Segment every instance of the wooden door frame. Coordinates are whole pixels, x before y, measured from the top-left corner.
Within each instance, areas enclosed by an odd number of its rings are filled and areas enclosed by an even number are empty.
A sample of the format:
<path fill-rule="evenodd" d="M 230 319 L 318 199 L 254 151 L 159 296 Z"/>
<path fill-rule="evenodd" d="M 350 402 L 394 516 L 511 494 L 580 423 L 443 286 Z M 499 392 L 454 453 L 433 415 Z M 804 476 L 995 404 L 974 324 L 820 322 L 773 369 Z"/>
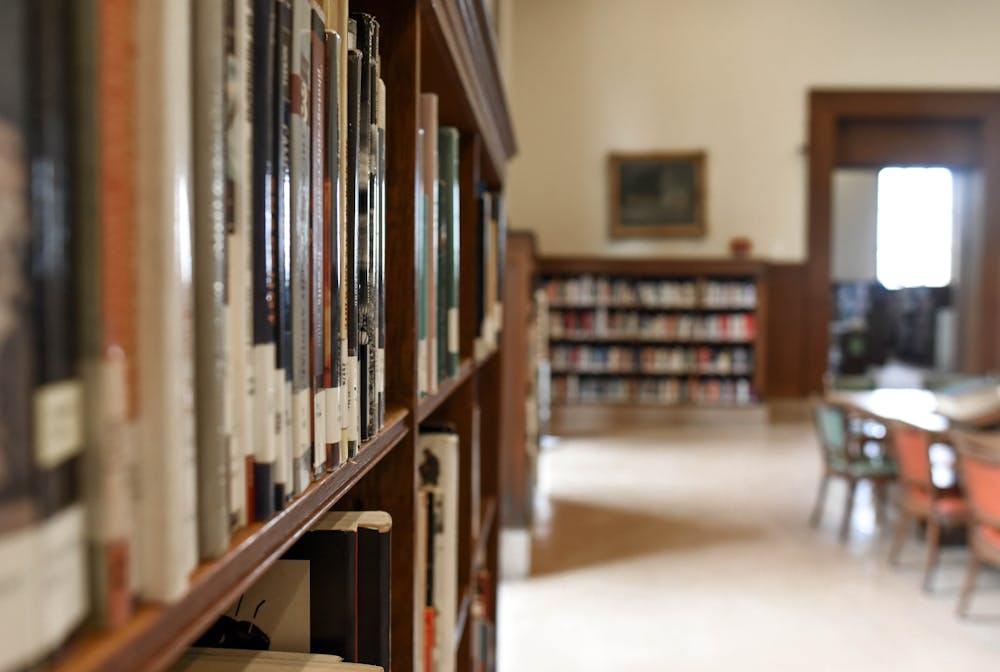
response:
<path fill-rule="evenodd" d="M 897 121 L 902 122 L 951 121 L 972 122 L 980 125 L 982 145 L 979 164 L 984 186 L 982 245 L 962 263 L 975 263 L 976 299 L 979 319 L 975 327 L 960 340 L 959 347 L 964 348 L 968 370 L 983 372 L 997 369 L 1000 364 L 1000 343 L 997 313 L 1000 309 L 1000 270 L 991 260 L 1000 258 L 1000 90 L 960 91 L 892 91 L 823 89 L 810 91 L 808 201 L 808 229 L 806 283 L 806 323 L 805 380 L 808 392 L 821 392 L 823 374 L 827 367 L 831 302 L 829 289 L 831 277 L 832 175 L 837 164 L 839 130 L 847 120 Z"/>

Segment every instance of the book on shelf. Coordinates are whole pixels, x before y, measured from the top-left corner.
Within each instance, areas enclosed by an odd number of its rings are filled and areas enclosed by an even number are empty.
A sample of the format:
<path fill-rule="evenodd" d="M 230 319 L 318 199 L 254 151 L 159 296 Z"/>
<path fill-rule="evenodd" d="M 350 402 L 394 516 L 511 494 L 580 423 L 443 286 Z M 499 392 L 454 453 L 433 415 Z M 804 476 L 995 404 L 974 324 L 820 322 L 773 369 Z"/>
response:
<path fill-rule="evenodd" d="M 290 276 L 291 295 L 290 300 L 292 420 L 291 427 L 291 471 L 289 477 L 289 492 L 300 495 L 312 480 L 313 416 L 316 408 L 312 392 L 311 342 L 311 319 L 313 296 L 311 291 L 312 259 L 312 223 L 310 218 L 311 182 L 311 53 L 312 14 L 309 0 L 292 0 L 292 13 L 289 59 L 289 121 L 290 245 L 291 253 Z"/>
<path fill-rule="evenodd" d="M 140 597 L 156 601 L 171 601 L 181 596 L 187 588 L 189 575 L 197 563 L 196 463 L 194 402 L 193 302 L 191 281 L 192 213 L 191 27 L 190 8 L 185 2 L 152 1 L 137 3 L 137 95 L 136 200 L 136 241 L 139 408 L 138 473 L 135 508 L 142 524 L 137 525 Z"/>
<path fill-rule="evenodd" d="M 274 509 L 283 510 L 292 492 L 293 456 L 293 388 L 292 384 L 294 360 L 292 344 L 292 238 L 291 127 L 291 77 L 293 17 L 291 0 L 276 0 L 274 86 L 273 92 L 275 117 L 272 152 L 275 165 L 272 210 L 275 223 L 272 252 L 275 262 L 277 321 L 275 326 L 276 354 L 276 381 L 277 401 L 275 409 L 275 421 L 277 448 L 274 475 Z"/>
<path fill-rule="evenodd" d="M 246 621 L 253 625 L 256 642 L 273 650 L 335 655 L 347 661 L 375 665 L 390 670 L 391 517 L 383 511 L 334 511 L 324 515 L 233 605 L 198 642 L 224 647 L 227 642 L 243 643 L 230 635 L 232 624 Z"/>
<path fill-rule="evenodd" d="M 454 651 L 457 622 L 458 582 L 458 510 L 459 436 L 449 429 L 427 427 L 421 429 L 417 442 L 419 483 L 417 515 L 419 520 L 417 557 L 418 587 L 422 588 L 423 600 L 416 606 L 422 613 L 422 629 L 418 644 L 418 670 L 425 672 L 449 672 L 455 669 Z"/>
<path fill-rule="evenodd" d="M 227 387 L 227 323 L 229 297 L 226 284 L 225 141 L 225 32 L 226 12 L 224 0 L 208 0 L 192 4 L 193 148 L 193 267 L 195 350 L 194 358 L 198 492 L 197 499 L 199 557 L 217 558 L 228 549 L 230 528 L 228 484 L 231 412 Z"/>
<path fill-rule="evenodd" d="M 503 194 L 484 191 L 478 199 L 479 246 L 477 252 L 477 262 L 478 288 L 476 306 L 477 337 L 475 343 L 475 354 L 478 361 L 496 349 L 499 341 L 499 334 L 502 324 L 502 286 L 506 227 L 503 217 Z"/>
<path fill-rule="evenodd" d="M 385 669 L 377 666 L 344 662 L 341 657 L 333 655 L 280 651 L 193 647 L 186 651 L 170 669 L 174 672 L 331 672 L 379 672 Z"/>
<path fill-rule="evenodd" d="M 327 285 L 324 289 L 324 315 L 326 330 L 324 337 L 324 379 L 326 383 L 326 443 L 324 460 L 326 468 L 332 468 L 342 463 L 341 444 L 344 386 L 342 357 L 342 317 L 345 311 L 342 305 L 343 236 L 346 228 L 344 202 L 344 163 L 341 151 L 341 131 L 343 115 L 341 103 L 342 36 L 333 30 L 326 30 L 324 47 L 325 61 L 325 136 L 323 183 L 324 233 L 324 280 Z"/>
<path fill-rule="evenodd" d="M 331 386 L 330 311 L 330 263 L 333 230 L 328 226 L 331 219 L 325 212 L 326 195 L 324 178 L 325 168 L 326 127 L 325 106 L 327 99 L 325 13 L 315 0 L 311 0 L 309 9 L 310 94 L 308 124 L 310 128 L 309 178 L 310 264 L 310 360 L 312 411 L 312 449 L 308 459 L 306 485 L 326 470 L 328 446 L 326 413 L 328 392 Z"/>
<path fill-rule="evenodd" d="M 459 131 L 452 127 L 439 127 L 438 132 L 438 171 L 439 193 L 437 305 L 438 367 L 438 381 L 456 376 L 459 366 L 459 304 L 460 234 L 459 155 Z"/>
<path fill-rule="evenodd" d="M 253 424 L 255 381 L 253 362 L 253 259 L 251 243 L 252 225 L 252 134 L 253 112 L 250 105 L 252 39 L 250 20 L 252 16 L 251 0 L 225 2 L 226 15 L 224 19 L 225 51 L 224 103 L 225 107 L 224 168 L 225 172 L 224 203 L 226 234 L 226 290 L 228 301 L 226 341 L 226 365 L 230 428 L 228 487 L 230 527 L 241 527 L 251 519 L 251 485 L 254 445 Z"/>
<path fill-rule="evenodd" d="M 438 142 L 438 96 L 432 93 L 421 93 L 418 110 L 419 124 L 423 134 L 420 150 L 420 173 L 422 195 L 423 227 L 421 236 L 423 247 L 419 256 L 422 260 L 424 279 L 421 286 L 419 308 L 426 323 L 426 335 L 421 352 L 424 360 L 422 389 L 427 395 L 437 390 L 439 378 L 439 352 L 438 348 L 439 330 L 438 318 L 439 248 L 439 200 L 440 196 Z"/>
<path fill-rule="evenodd" d="M 359 284 L 361 280 L 359 262 L 360 181 L 362 177 L 359 166 L 360 131 L 362 108 L 361 82 L 362 76 L 362 55 L 357 46 L 357 27 L 355 19 L 349 19 L 347 31 L 346 114 L 347 121 L 346 182 L 347 229 L 345 239 L 345 266 L 342 274 L 345 296 L 344 300 L 345 312 L 343 344 L 345 356 L 346 399 L 342 442 L 346 450 L 346 458 L 356 457 L 360 438 L 360 408 L 359 387 L 360 383 L 359 334 Z"/>

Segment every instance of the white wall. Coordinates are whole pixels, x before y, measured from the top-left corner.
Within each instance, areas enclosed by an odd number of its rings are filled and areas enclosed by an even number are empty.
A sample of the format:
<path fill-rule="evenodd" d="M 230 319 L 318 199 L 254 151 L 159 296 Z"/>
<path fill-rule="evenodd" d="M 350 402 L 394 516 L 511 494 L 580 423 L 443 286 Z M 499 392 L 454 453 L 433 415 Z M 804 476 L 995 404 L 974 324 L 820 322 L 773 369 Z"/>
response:
<path fill-rule="evenodd" d="M 755 256 L 792 261 L 805 260 L 807 93 L 813 87 L 947 88 L 1000 87 L 1000 0 L 560 0 L 516 0 L 513 12 L 513 65 L 509 88 L 520 153 L 511 164 L 508 185 L 511 226 L 536 230 L 542 254 L 625 255 L 657 254 L 707 256 L 728 254 L 728 240 L 740 234 L 753 238 Z M 668 241 L 611 241 L 607 235 L 606 158 L 610 151 L 706 149 L 708 156 L 708 232 L 704 239 Z"/>
<path fill-rule="evenodd" d="M 878 171 L 869 169 L 837 169 L 833 176 L 831 277 L 833 281 L 876 281 L 877 219 Z"/>

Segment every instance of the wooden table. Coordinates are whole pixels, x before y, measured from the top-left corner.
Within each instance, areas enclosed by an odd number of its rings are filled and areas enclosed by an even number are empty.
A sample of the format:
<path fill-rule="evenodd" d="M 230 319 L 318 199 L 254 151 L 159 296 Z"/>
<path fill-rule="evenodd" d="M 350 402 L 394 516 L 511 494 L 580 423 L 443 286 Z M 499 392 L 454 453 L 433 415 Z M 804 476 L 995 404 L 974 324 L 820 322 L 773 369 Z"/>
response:
<path fill-rule="evenodd" d="M 934 393 L 925 389 L 881 388 L 864 392 L 834 391 L 826 395 L 827 401 L 840 405 L 858 414 L 872 418 L 886 424 L 901 423 L 928 433 L 931 446 L 929 450 L 933 483 L 943 489 L 954 487 L 957 483 L 956 454 L 953 448 L 953 424 L 944 416 L 936 412 L 936 404 Z"/>

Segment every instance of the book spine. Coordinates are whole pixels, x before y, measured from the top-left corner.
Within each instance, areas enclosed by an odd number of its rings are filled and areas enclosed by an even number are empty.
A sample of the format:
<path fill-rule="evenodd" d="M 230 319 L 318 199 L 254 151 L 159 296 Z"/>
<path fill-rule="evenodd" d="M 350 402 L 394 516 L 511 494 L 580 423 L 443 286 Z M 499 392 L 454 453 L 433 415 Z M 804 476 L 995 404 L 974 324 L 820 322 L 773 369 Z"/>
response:
<path fill-rule="evenodd" d="M 312 475 L 322 474 L 326 467 L 326 395 L 329 388 L 327 351 L 328 347 L 328 310 L 329 286 L 326 280 L 327 260 L 330 244 L 324 212 L 324 148 L 326 143 L 324 110 L 325 88 L 325 27 L 322 11 L 315 1 L 311 7 L 309 42 L 311 65 L 311 93 L 309 122 L 311 127 L 310 162 L 310 208 L 312 269 L 310 281 L 311 291 L 311 365 L 313 396 L 313 443 L 312 460 L 309 468 Z"/>
<path fill-rule="evenodd" d="M 489 195 L 485 193 L 480 193 L 477 202 L 477 226 L 478 244 L 476 248 L 476 270 L 477 274 L 476 313 L 477 337 L 475 343 L 475 358 L 478 360 L 485 356 L 488 326 L 488 288 L 487 284 L 489 247 L 489 228 L 488 224 L 489 212 Z"/>
<path fill-rule="evenodd" d="M 355 252 L 357 256 L 358 274 L 357 296 L 358 312 L 357 326 L 358 330 L 357 345 L 359 399 L 359 440 L 364 441 L 371 439 L 373 422 L 372 409 L 374 390 L 374 373 L 372 369 L 374 338 L 373 330 L 374 296 L 372 285 L 372 247 L 373 235 L 371 199 L 371 162 L 372 155 L 371 128 L 373 21 L 370 15 L 352 12 L 351 17 L 357 27 L 357 41 L 360 58 L 358 137 L 358 147 L 355 154 L 357 163 L 357 241 Z"/>
<path fill-rule="evenodd" d="M 284 508 L 292 487 L 292 403 L 292 371 L 293 365 L 291 311 L 292 271 L 291 267 L 292 207 L 290 160 L 291 89 L 290 81 L 292 20 L 291 0 L 277 0 L 274 79 L 275 119 L 274 150 L 275 160 L 275 197 L 274 201 L 275 239 L 274 248 L 277 292 L 276 367 L 277 406 L 276 429 L 277 453 L 274 488 L 275 509 L 280 510 Z"/>
<path fill-rule="evenodd" d="M 497 228 L 496 243 L 496 279 L 495 284 L 496 296 L 494 306 L 494 327 L 497 337 L 502 330 L 503 324 L 503 295 L 505 266 L 506 262 L 507 228 L 505 201 L 502 193 L 494 193 L 493 198 L 493 213 Z"/>
<path fill-rule="evenodd" d="M 199 0 L 193 6 L 194 87 L 193 91 L 194 203 L 193 231 L 195 332 L 195 386 L 198 490 L 199 552 L 202 558 L 217 558 L 229 548 L 229 528 L 228 472 L 229 468 L 229 418 L 226 364 L 226 299 L 225 134 L 225 98 L 223 89 L 225 69 L 225 0 Z"/>
<path fill-rule="evenodd" d="M 265 520 L 274 512 L 273 491 L 277 452 L 275 422 L 277 404 L 276 373 L 277 283 L 274 252 L 275 224 L 273 213 L 275 194 L 274 135 L 275 115 L 274 94 L 275 8 L 273 0 L 255 0 L 253 7 L 253 38 L 249 93 L 252 113 L 253 209 L 252 229 L 253 255 L 254 398 L 253 415 L 254 464 L 250 480 L 252 484 L 252 520 Z"/>
<path fill-rule="evenodd" d="M 141 597 L 151 600 L 171 601 L 181 596 L 197 560 L 197 531 L 193 391 L 192 296 L 190 259 L 191 241 L 191 3 L 174 0 L 142 0 L 138 3 L 137 124 L 137 228 L 140 422 L 141 426 L 138 488 L 139 518 L 147 523 L 139 528 Z"/>
<path fill-rule="evenodd" d="M 418 396 L 422 397 L 429 394 L 430 388 L 428 378 L 428 332 L 427 328 L 429 307 L 427 293 L 427 247 L 425 217 L 426 200 L 423 189 L 423 170 L 424 132 L 421 119 L 421 126 L 417 128 L 414 196 L 415 200 L 414 242 L 415 250 L 415 279 L 417 295 L 417 380 Z"/>
<path fill-rule="evenodd" d="M 376 276 L 377 294 L 377 350 L 376 369 L 377 411 L 376 428 L 381 429 L 385 423 L 386 401 L 386 275 L 385 271 L 387 234 L 386 223 L 387 219 L 386 112 L 386 89 L 384 81 L 379 78 L 378 83 L 377 149 L 377 181 L 378 203 L 377 235 L 378 243 L 376 256 L 377 268 Z"/>
<path fill-rule="evenodd" d="M 358 603 L 357 607 L 358 639 L 357 661 L 363 664 L 376 665 L 385 670 L 391 670 L 390 641 L 391 598 L 391 537 L 390 532 L 359 526 L 356 533 L 357 545 L 357 583 Z"/>
<path fill-rule="evenodd" d="M 326 138 L 324 150 L 324 243 L 326 250 L 324 258 L 325 268 L 324 277 L 328 284 L 324 302 L 326 331 L 325 362 L 325 374 L 328 378 L 326 403 L 327 439 L 325 462 L 328 469 L 340 464 L 342 417 L 341 395 L 343 390 L 341 340 L 342 309 L 341 302 L 341 270 L 343 217 L 344 213 L 341 151 L 341 85 L 340 72 L 341 36 L 329 29 L 325 35 L 326 83 L 324 95 Z"/>
<path fill-rule="evenodd" d="M 359 265 L 358 261 L 359 253 L 359 132 L 361 108 L 360 84 L 362 67 L 360 51 L 351 48 L 348 53 L 348 66 L 347 87 L 348 91 L 347 162 L 347 231 L 345 253 L 345 271 L 342 276 L 346 289 L 344 308 L 346 315 L 346 382 L 347 386 L 346 433 L 347 458 L 352 458 L 358 453 L 360 412 L 358 389 L 359 381 L 359 314 Z"/>
<path fill-rule="evenodd" d="M 459 131 L 452 127 L 441 127 L 438 134 L 440 183 L 439 260 L 440 279 L 438 289 L 439 311 L 438 324 L 440 337 L 438 349 L 440 359 L 439 364 L 442 378 L 454 376 L 458 372 L 459 354 L 458 276 L 460 239 L 458 154 L 459 150 Z"/>
<path fill-rule="evenodd" d="M 253 404 L 254 389 L 252 359 L 252 258 L 250 252 L 250 220 L 251 208 L 250 149 L 252 117 L 250 113 L 248 84 L 252 11 L 248 0 L 226 0 L 225 146 L 226 287 L 228 296 L 227 337 L 227 386 L 230 403 L 231 436 L 229 454 L 229 505 L 230 527 L 244 526 L 248 520 L 247 479 L 247 456 L 252 458 Z"/>
<path fill-rule="evenodd" d="M 28 47 L 27 13 L 30 1 L 0 3 L 0 44 L 8 61 L 0 69 L 0 315 L 0 366 L 5 373 L 0 380 L 0 454 L 5 468 L 5 477 L 0 482 L 0 609 L 5 616 L 4 647 L 0 648 L 0 668 L 20 669 L 36 661 L 42 652 L 37 630 L 35 563 L 35 542 L 38 521 L 36 501 L 32 489 L 34 465 L 31 440 L 31 394 L 34 374 L 34 340 L 32 318 L 33 292 L 30 267 L 31 229 L 28 204 L 29 169 L 27 119 L 29 110 L 28 91 L 30 53 Z"/>
<path fill-rule="evenodd" d="M 79 489 L 82 472 L 83 430 L 81 381 L 77 372 L 78 339 L 73 250 L 80 229 L 73 225 L 71 192 L 70 81 L 70 6 L 63 0 L 39 0 L 29 5 L 29 101 L 28 146 L 30 165 L 31 274 L 33 283 L 35 357 L 31 431 L 35 464 L 35 487 L 43 518 L 36 539 L 38 591 L 36 609 L 40 642 L 45 649 L 53 649 L 87 613 L 86 520 Z"/>
<path fill-rule="evenodd" d="M 289 61 L 290 138 L 291 234 L 291 275 L 292 425 L 292 470 L 289 485 L 295 495 L 302 494 L 311 481 L 312 420 L 314 407 L 312 390 L 311 335 L 310 323 L 312 308 L 311 278 L 312 268 L 310 204 L 311 154 L 311 128 L 309 121 L 311 98 L 311 14 L 309 0 L 293 0 L 291 37 Z"/>
<path fill-rule="evenodd" d="M 439 171 L 438 150 L 438 100 L 436 94 L 422 94 L 420 98 L 420 118 L 424 133 L 423 164 L 423 181 L 424 197 L 426 257 L 428 316 L 427 324 L 428 334 L 428 388 L 431 393 L 436 392 L 440 379 L 438 344 L 439 337 L 438 318 L 439 305 L 438 298 L 439 270 L 439 188 L 438 175 Z"/>

